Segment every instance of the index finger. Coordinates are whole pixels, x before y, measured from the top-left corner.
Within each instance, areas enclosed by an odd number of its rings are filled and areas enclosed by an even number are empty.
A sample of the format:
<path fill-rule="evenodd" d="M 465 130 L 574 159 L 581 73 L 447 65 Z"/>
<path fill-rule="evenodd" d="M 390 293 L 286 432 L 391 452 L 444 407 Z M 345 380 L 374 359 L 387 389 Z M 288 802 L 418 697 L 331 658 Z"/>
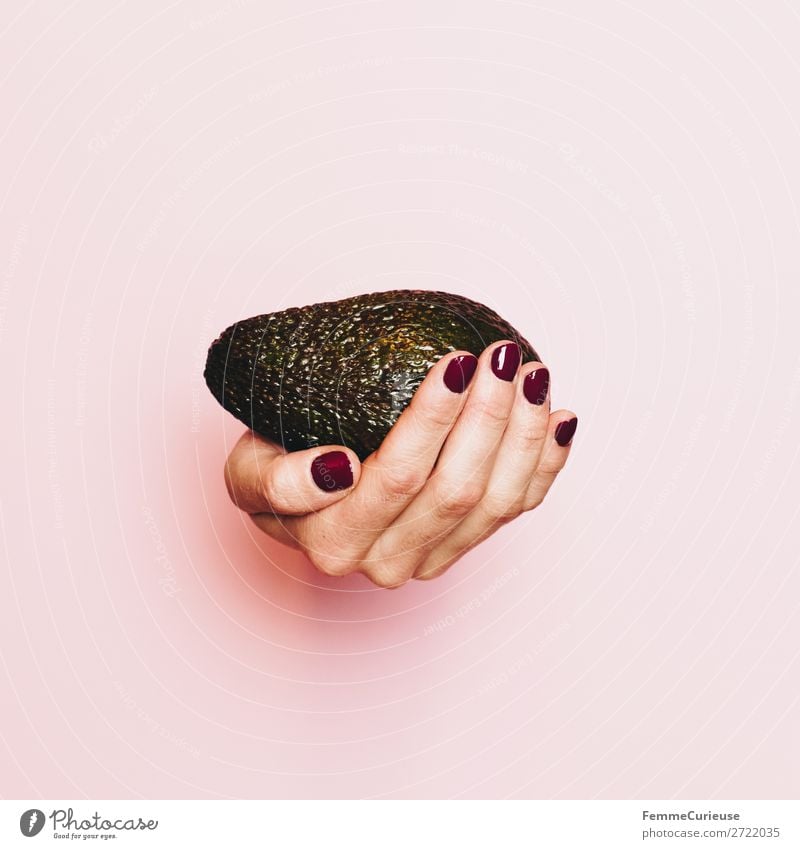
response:
<path fill-rule="evenodd" d="M 375 539 L 403 510 L 428 479 L 443 445 L 464 404 L 469 384 L 477 366 L 477 358 L 469 352 L 457 351 L 443 357 L 431 369 L 378 449 L 363 462 L 360 483 L 345 500 L 326 511 L 324 518 L 342 539 L 340 548 L 351 557 L 363 556 Z"/>

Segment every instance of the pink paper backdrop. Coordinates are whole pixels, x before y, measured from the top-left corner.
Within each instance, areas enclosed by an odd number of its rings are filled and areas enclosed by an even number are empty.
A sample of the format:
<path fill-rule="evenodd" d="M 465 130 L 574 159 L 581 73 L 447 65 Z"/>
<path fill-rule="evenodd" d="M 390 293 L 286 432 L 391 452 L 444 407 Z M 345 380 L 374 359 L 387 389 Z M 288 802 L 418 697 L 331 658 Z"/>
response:
<path fill-rule="evenodd" d="M 789 4 L 662 5 L 648 12 L 620 3 L 565 2 L 550 10 L 530 3 L 305 2 L 5 4 L 0 39 L 3 116 L 0 146 L 0 352 L 3 369 L 0 794 L 15 797 L 793 797 L 800 791 L 798 715 L 798 389 L 798 232 L 800 20 Z M 259 536 L 229 503 L 220 477 L 224 456 L 241 429 L 209 396 L 200 378 L 207 344 L 228 323 L 254 313 L 397 286 L 446 289 L 488 302 L 527 334 L 553 370 L 555 404 L 579 411 L 581 423 L 570 463 L 545 505 L 475 551 L 443 579 L 387 593 L 356 577 L 339 581 L 320 578 L 302 558 Z"/>

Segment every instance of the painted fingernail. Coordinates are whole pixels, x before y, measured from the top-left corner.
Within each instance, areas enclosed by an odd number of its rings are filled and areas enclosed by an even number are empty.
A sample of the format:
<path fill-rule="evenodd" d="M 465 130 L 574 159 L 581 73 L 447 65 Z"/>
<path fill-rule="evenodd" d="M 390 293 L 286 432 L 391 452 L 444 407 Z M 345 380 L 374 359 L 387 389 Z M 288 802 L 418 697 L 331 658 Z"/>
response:
<path fill-rule="evenodd" d="M 523 392 L 525 397 L 531 404 L 538 405 L 542 405 L 546 400 L 548 392 L 550 379 L 547 367 L 541 367 L 527 374 L 523 383 Z"/>
<path fill-rule="evenodd" d="M 498 378 L 507 381 L 513 380 L 520 362 L 520 351 L 518 345 L 512 342 L 496 348 L 493 352 L 491 360 L 491 366 L 494 373 Z"/>
<path fill-rule="evenodd" d="M 559 423 L 555 430 L 555 440 L 559 446 L 566 447 L 571 441 L 577 428 L 578 421 L 577 416 L 573 418 Z"/>
<path fill-rule="evenodd" d="M 445 370 L 444 377 L 444 382 L 446 386 L 451 392 L 460 393 L 464 392 L 471 380 L 476 370 L 478 361 L 476 357 L 470 354 L 465 355 L 460 355 L 452 359 L 448 364 Z"/>
<path fill-rule="evenodd" d="M 313 461 L 311 467 L 312 476 L 316 485 L 323 491 L 336 491 L 348 488 L 353 485 L 353 470 L 348 455 L 342 451 L 331 451 L 316 457 Z"/>

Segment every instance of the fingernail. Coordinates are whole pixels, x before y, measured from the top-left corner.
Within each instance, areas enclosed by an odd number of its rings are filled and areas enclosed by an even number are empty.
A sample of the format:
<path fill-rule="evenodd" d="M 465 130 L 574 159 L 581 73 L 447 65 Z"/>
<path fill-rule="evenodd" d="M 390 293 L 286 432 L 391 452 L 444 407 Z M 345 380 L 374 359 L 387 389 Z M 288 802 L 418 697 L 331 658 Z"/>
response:
<path fill-rule="evenodd" d="M 491 360 L 491 366 L 494 373 L 498 378 L 507 381 L 512 381 L 516 373 L 520 360 L 520 353 L 518 345 L 512 342 L 496 348 L 493 352 Z"/>
<path fill-rule="evenodd" d="M 559 446 L 564 447 L 570 443 L 575 433 L 578 422 L 577 416 L 573 418 L 559 423 L 555 430 L 555 440 Z"/>
<path fill-rule="evenodd" d="M 445 370 L 444 377 L 444 382 L 446 386 L 451 392 L 460 393 L 464 392 L 471 380 L 476 370 L 478 361 L 476 357 L 470 354 L 465 355 L 460 355 L 452 359 L 448 364 Z"/>
<path fill-rule="evenodd" d="M 342 451 L 331 451 L 317 457 L 312 461 L 311 471 L 314 482 L 323 491 L 336 491 L 348 488 L 353 485 L 353 470 L 348 455 Z"/>
<path fill-rule="evenodd" d="M 527 374 L 523 383 L 523 392 L 525 397 L 531 404 L 538 405 L 542 405 L 546 400 L 550 381 L 548 368 L 541 367 Z"/>

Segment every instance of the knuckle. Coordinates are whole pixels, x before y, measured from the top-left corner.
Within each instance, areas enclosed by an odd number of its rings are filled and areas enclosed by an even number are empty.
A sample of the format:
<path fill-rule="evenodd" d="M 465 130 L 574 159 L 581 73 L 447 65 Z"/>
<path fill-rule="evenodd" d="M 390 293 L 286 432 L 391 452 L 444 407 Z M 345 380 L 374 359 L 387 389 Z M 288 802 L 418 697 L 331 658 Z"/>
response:
<path fill-rule="evenodd" d="M 341 577 L 346 575 L 353 571 L 353 565 L 345 559 L 339 558 L 333 558 L 321 552 L 313 551 L 305 551 L 308 557 L 317 570 L 329 577 Z"/>
<path fill-rule="evenodd" d="M 278 500 L 275 485 L 271 475 L 265 474 L 259 474 L 255 482 L 256 494 L 258 499 L 268 505 L 270 509 L 274 510 Z"/>
<path fill-rule="evenodd" d="M 426 581 L 434 579 L 445 573 L 452 564 L 458 560 L 458 555 L 450 555 L 445 557 L 437 556 L 434 554 L 418 567 L 414 574 L 414 580 Z"/>
<path fill-rule="evenodd" d="M 495 426 L 505 425 L 508 419 L 509 412 L 503 405 L 498 403 L 490 398 L 476 396 L 468 401 L 465 411 L 467 418 L 477 424 L 489 424 Z"/>
<path fill-rule="evenodd" d="M 535 481 L 535 485 L 531 488 L 530 495 L 526 509 L 532 509 L 539 506 L 543 501 L 547 494 L 551 485 L 555 479 L 557 472 L 550 474 L 537 474 Z"/>
<path fill-rule="evenodd" d="M 421 397 L 416 404 L 412 401 L 407 410 L 408 416 L 420 430 L 437 432 L 450 429 L 457 418 L 457 407 L 452 403 L 426 403 Z"/>
<path fill-rule="evenodd" d="M 532 486 L 525 504 L 525 510 L 532 510 L 539 506 L 543 501 L 552 484 L 558 475 L 559 469 L 555 469 L 548 471 L 540 468 L 537 472 Z"/>
<path fill-rule="evenodd" d="M 505 435 L 504 439 L 508 439 L 512 450 L 528 455 L 541 447 L 545 439 L 546 429 L 539 427 L 521 427 L 519 428 L 509 428 Z"/>
<path fill-rule="evenodd" d="M 372 583 L 381 588 L 386 589 L 394 589 L 398 588 L 407 582 L 408 578 L 404 571 L 392 569 L 387 569 L 373 570 L 364 570 L 364 574 Z"/>
<path fill-rule="evenodd" d="M 443 575 L 450 568 L 450 564 L 446 564 L 442 566 L 432 566 L 421 569 L 418 573 L 414 575 L 415 580 L 424 581 L 431 581 Z"/>
<path fill-rule="evenodd" d="M 251 502 L 264 500 L 260 491 L 260 480 L 252 481 L 242 473 L 241 465 L 235 455 L 231 455 L 225 462 L 223 474 L 228 494 L 234 505 L 247 512 L 251 512 L 253 506 Z"/>
<path fill-rule="evenodd" d="M 484 487 L 480 482 L 472 481 L 467 481 L 457 484 L 440 482 L 435 491 L 437 508 L 440 514 L 446 517 L 456 517 L 467 514 L 479 504 L 484 494 Z"/>
<path fill-rule="evenodd" d="M 425 476 L 409 462 L 403 463 L 394 462 L 385 465 L 382 470 L 383 488 L 392 496 L 397 497 L 416 494 L 421 489 L 425 482 Z"/>
<path fill-rule="evenodd" d="M 537 490 L 527 501 L 525 505 L 525 510 L 528 511 L 535 509 L 540 506 L 544 499 L 543 493 Z"/>
<path fill-rule="evenodd" d="M 554 465 L 543 463 L 537 471 L 536 476 L 544 485 L 549 487 L 555 480 L 562 469 L 562 465 Z"/>
<path fill-rule="evenodd" d="M 521 512 L 521 504 L 516 500 L 511 501 L 505 498 L 497 496 L 489 496 L 483 500 L 483 510 L 488 518 L 495 524 L 506 524 L 519 516 Z"/>

